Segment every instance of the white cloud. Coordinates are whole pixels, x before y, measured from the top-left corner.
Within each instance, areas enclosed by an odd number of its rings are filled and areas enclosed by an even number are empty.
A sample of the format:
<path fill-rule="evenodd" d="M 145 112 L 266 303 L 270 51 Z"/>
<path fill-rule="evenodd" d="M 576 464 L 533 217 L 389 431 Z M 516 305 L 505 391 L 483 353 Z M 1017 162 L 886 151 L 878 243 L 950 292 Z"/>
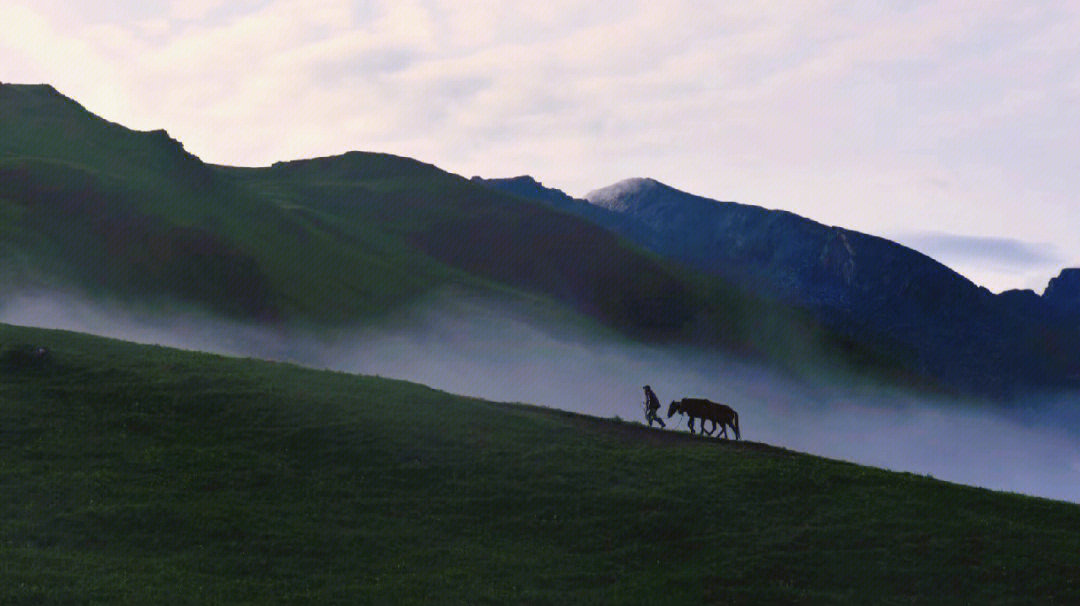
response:
<path fill-rule="evenodd" d="M 196 20 L 205 17 L 216 10 L 227 4 L 230 0 L 172 0 L 170 3 L 168 13 L 171 18 L 183 20 Z"/>

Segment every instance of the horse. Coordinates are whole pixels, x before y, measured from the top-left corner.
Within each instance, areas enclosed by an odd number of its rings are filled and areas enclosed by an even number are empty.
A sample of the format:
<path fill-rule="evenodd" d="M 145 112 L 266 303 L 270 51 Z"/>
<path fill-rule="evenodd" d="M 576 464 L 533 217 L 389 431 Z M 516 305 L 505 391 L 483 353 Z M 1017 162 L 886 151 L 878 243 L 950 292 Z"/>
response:
<path fill-rule="evenodd" d="M 669 407 L 667 415 L 670 419 L 676 412 L 688 414 L 689 418 L 689 428 L 691 433 L 695 433 L 694 428 L 694 418 L 701 418 L 701 433 L 711 436 L 719 428 L 720 432 L 726 440 L 728 438 L 727 425 L 733 429 L 737 440 L 741 438 L 737 413 L 729 406 L 704 399 L 696 398 L 685 398 L 679 401 L 672 401 Z M 706 420 L 712 422 L 713 426 L 711 430 L 706 432 L 704 424 Z"/>

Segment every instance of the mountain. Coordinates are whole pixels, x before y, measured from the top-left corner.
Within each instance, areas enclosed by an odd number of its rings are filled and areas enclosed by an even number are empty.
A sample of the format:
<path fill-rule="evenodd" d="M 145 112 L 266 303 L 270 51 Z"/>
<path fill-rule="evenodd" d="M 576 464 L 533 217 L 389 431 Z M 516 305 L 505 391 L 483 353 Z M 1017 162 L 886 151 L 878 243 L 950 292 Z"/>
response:
<path fill-rule="evenodd" d="M 964 390 L 994 395 L 1018 394 L 1031 389 L 1077 387 L 1080 383 L 1080 279 L 1080 273 L 1063 272 L 1040 298 L 1010 293 L 996 296 L 928 256 L 886 239 L 838 227 L 827 226 L 788 212 L 694 196 L 650 179 L 631 179 L 589 193 L 584 200 L 573 200 L 558 191 L 530 185 L 531 177 L 509 180 L 476 180 L 494 188 L 542 202 L 592 221 L 664 257 L 723 278 L 759 294 L 805 309 L 822 323 L 860 343 L 878 345 L 887 351 L 903 350 L 911 371 L 940 377 Z"/>
<path fill-rule="evenodd" d="M 821 327 L 804 313 L 750 294 L 724 280 L 680 267 L 581 217 L 488 188 L 414 159 L 363 151 L 250 168 L 207 165 L 163 131 L 137 132 L 99 118 L 48 85 L 0 85 L 0 282 L 6 290 L 73 290 L 167 310 L 186 305 L 230 317 L 276 325 L 312 325 L 329 329 L 375 320 L 448 289 L 517 300 L 540 301 L 634 339 L 699 345 L 762 357 L 793 367 L 822 357 L 892 374 L 891 361 Z"/>
<path fill-rule="evenodd" d="M 1080 268 L 1066 268 L 1056 277 L 1051 279 L 1042 296 L 1046 304 L 1059 311 L 1068 314 L 1075 314 L 1080 313 Z"/>
<path fill-rule="evenodd" d="M 166 310 L 189 306 L 234 318 L 275 325 L 310 325 L 328 329 L 376 320 L 448 290 L 537 303 L 639 340 L 717 348 L 815 374 L 831 368 L 852 369 L 896 382 L 1006 397 L 1035 389 L 1073 388 L 1080 384 L 1080 322 L 1073 321 L 1076 277 L 1066 271 L 1042 297 L 1029 293 L 992 294 L 924 255 L 878 237 L 820 224 L 787 212 L 697 197 L 646 179 L 626 181 L 578 200 L 526 178 L 500 180 L 466 179 L 410 158 L 361 151 L 250 168 L 207 165 L 162 130 L 141 132 L 101 119 L 51 87 L 2 84 L 0 88 L 0 294 L 23 290 L 70 290 Z"/>
<path fill-rule="evenodd" d="M 438 289 L 450 286 L 492 291 L 497 283 L 551 296 L 621 328 L 647 330 L 653 322 L 676 328 L 691 315 L 694 296 L 676 273 L 656 259 L 626 248 L 616 236 L 541 206 L 527 208 L 434 167 L 406 158 L 355 152 L 336 157 L 284 163 L 265 168 L 247 169 L 205 165 L 162 131 L 135 132 L 96 117 L 49 86 L 0 86 L 0 231 L 6 274 L 27 281 L 74 283 L 79 287 L 124 296 L 176 298 L 233 316 L 271 321 L 349 322 L 377 315 Z M 651 304 L 671 308 L 664 317 L 630 319 L 636 310 Z M 547 248 L 556 233 L 579 258 Z M 591 291 L 598 282 L 607 285 L 620 302 Z"/>
<path fill-rule="evenodd" d="M 544 408 L 494 403 L 444 393 L 410 383 L 152 347 L 70 333 L 0 325 L 0 512 L 0 602 L 7 604 L 267 604 L 290 603 L 343 604 L 627 603 L 661 604 L 1076 603 L 1080 600 L 1080 506 L 964 486 L 816 457 L 754 442 L 755 415 L 743 409 L 744 442 L 726 442 Z"/>

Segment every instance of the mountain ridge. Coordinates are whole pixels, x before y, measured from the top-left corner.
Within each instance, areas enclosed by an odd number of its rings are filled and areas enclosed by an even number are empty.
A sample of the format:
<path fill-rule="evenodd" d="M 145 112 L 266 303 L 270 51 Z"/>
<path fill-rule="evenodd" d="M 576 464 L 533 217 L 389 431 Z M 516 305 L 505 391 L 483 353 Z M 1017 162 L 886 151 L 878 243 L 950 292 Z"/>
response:
<path fill-rule="evenodd" d="M 942 372 L 973 389 L 1010 393 L 1023 384 L 1059 383 L 1074 387 L 1080 367 L 1073 357 L 1080 354 L 1080 332 L 1072 319 L 1080 315 L 1080 275 L 1064 269 L 1049 297 L 1019 293 L 996 295 L 927 255 L 881 237 L 834 226 L 828 226 L 787 211 L 713 200 L 683 192 L 653 179 L 635 177 L 591 192 L 574 204 L 551 192 L 532 193 L 535 200 L 560 199 L 559 208 L 603 225 L 659 255 L 704 272 L 719 275 L 754 292 L 806 309 L 824 324 L 864 343 L 890 339 L 914 350 L 918 372 Z M 504 180 L 491 180 L 487 185 L 527 196 L 536 188 L 512 190 Z"/>
<path fill-rule="evenodd" d="M 447 287 L 492 295 L 538 297 L 635 340 L 720 348 L 800 367 L 822 356 L 882 370 L 891 366 L 880 355 L 827 332 L 799 311 L 765 301 L 719 279 L 682 268 L 593 223 L 542 204 L 531 204 L 414 159 L 371 151 L 275 163 L 265 167 L 233 167 L 203 163 L 162 131 L 136 132 L 97 117 L 49 87 L 4 86 L 0 87 L 0 275 L 21 276 L 16 286 L 74 286 L 96 296 L 188 304 L 233 318 L 276 324 L 313 324 L 327 329 L 376 319 Z"/>
<path fill-rule="evenodd" d="M 543 298 L 636 340 L 718 348 L 809 372 L 850 367 L 903 383 L 1004 397 L 1031 388 L 1076 387 L 1080 377 L 1080 328 L 1032 317 L 1042 303 L 1023 294 L 998 298 L 924 255 L 871 235 L 823 225 L 790 213 L 693 196 L 652 180 L 630 181 L 602 194 L 615 211 L 545 188 L 533 179 L 471 180 L 415 159 L 370 151 L 275 163 L 267 167 L 230 167 L 203 163 L 162 130 L 140 132 L 103 120 L 49 86 L 17 86 L 0 84 L 0 275 L 64 284 L 135 300 L 178 300 L 233 317 L 272 323 L 312 323 L 326 327 L 371 320 L 445 287 Z"/>

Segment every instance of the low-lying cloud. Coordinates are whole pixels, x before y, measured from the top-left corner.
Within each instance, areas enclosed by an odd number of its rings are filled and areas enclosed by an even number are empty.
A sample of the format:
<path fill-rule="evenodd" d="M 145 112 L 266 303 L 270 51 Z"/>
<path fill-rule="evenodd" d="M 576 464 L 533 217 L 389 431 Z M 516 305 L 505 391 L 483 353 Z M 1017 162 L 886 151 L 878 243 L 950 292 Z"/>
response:
<path fill-rule="evenodd" d="M 386 324 L 315 335 L 182 314 L 167 318 L 55 295 L 22 295 L 0 301 L 0 322 L 74 330 L 134 341 L 228 354 L 292 361 L 314 367 L 405 379 L 448 391 L 499 401 L 525 402 L 603 417 L 643 418 L 641 385 L 651 384 L 665 406 L 671 400 L 694 395 L 725 402 L 738 409 L 744 438 L 805 452 L 972 485 L 1080 502 L 1080 396 L 1045 398 L 1008 408 L 921 399 L 902 392 L 870 387 L 841 387 L 816 384 L 714 354 L 629 343 L 596 331 L 588 334 L 540 325 L 515 308 L 486 301 L 455 299 L 413 309 Z M 685 430 L 685 422 L 677 417 L 669 421 L 669 429 Z"/>
<path fill-rule="evenodd" d="M 1066 260 L 1052 244 L 1038 244 L 1010 238 L 970 236 L 937 232 L 915 232 L 901 235 L 897 238 L 911 246 L 945 262 L 956 261 L 964 263 L 978 262 L 1019 267 L 1058 265 Z"/>
<path fill-rule="evenodd" d="M 1032 242 L 1014 238 L 971 236 L 932 231 L 919 231 L 896 234 L 894 239 L 931 257 L 954 269 L 975 282 L 995 290 L 1002 290 L 1002 284 L 1014 288 L 1028 288 L 1042 292 L 1050 278 L 1058 274 L 1063 266 L 1070 264 L 1070 258 L 1053 244 Z"/>

